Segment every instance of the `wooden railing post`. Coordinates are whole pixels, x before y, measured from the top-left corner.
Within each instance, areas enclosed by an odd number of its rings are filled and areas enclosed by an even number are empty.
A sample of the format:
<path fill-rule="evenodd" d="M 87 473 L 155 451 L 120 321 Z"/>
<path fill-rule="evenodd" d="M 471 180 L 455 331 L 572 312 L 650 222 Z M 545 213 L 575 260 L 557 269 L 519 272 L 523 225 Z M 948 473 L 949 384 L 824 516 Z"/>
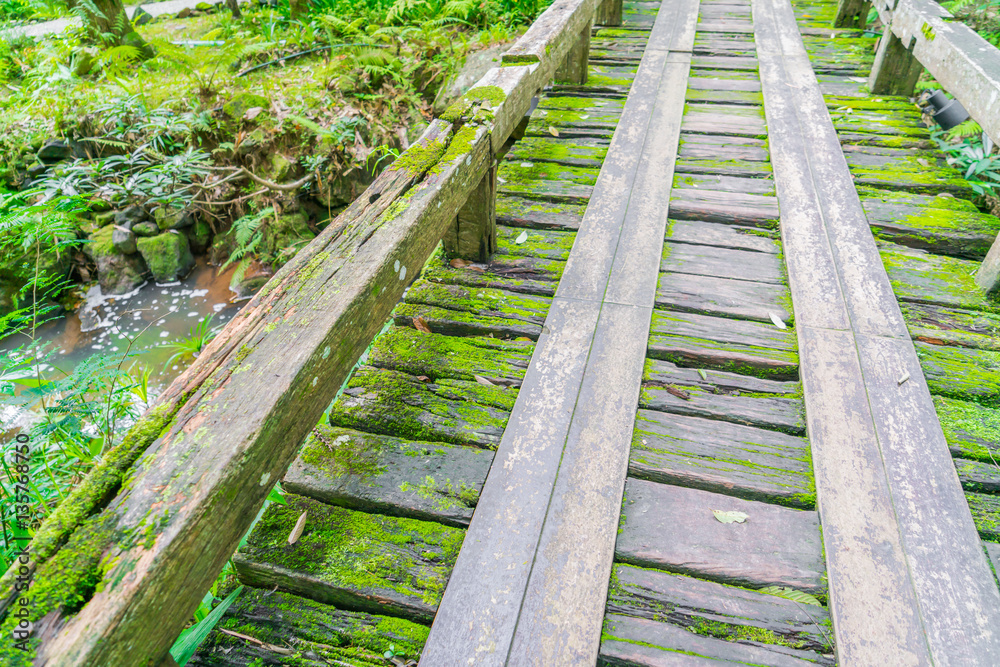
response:
<path fill-rule="evenodd" d="M 996 295 L 1000 294 L 1000 236 L 999 234 L 975 276 L 976 283 L 980 287 L 988 294 Z"/>
<path fill-rule="evenodd" d="M 623 0 L 605 0 L 597 9 L 595 14 L 594 23 L 601 26 L 618 26 L 622 25 L 622 20 Z"/>
<path fill-rule="evenodd" d="M 555 73 L 555 81 L 559 83 L 581 85 L 587 82 L 590 43 L 593 21 L 589 21 L 584 27 L 566 57 L 564 62 Z"/>
<path fill-rule="evenodd" d="M 836 17 L 834 21 L 834 26 L 838 28 L 850 28 L 863 29 L 867 23 L 867 18 L 873 3 L 869 0 L 840 0 Z"/>
<path fill-rule="evenodd" d="M 497 164 L 494 162 L 459 212 L 444 238 L 444 247 L 448 256 L 478 262 L 488 262 L 497 246 L 496 206 L 497 176 Z"/>
<path fill-rule="evenodd" d="M 912 96 L 917 80 L 924 69 L 912 52 L 913 40 L 912 36 L 909 44 L 905 44 L 891 31 L 891 25 L 887 25 L 879 42 L 868 85 L 872 94 Z"/>

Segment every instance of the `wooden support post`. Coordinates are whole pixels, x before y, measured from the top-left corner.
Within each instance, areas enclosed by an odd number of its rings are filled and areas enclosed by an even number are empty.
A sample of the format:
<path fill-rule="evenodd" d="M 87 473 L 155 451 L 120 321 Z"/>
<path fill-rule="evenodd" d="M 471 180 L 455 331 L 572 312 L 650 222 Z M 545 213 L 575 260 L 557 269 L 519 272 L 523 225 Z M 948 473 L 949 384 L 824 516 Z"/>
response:
<path fill-rule="evenodd" d="M 623 0 L 605 0 L 597 9 L 595 14 L 594 23 L 601 26 L 620 26 L 622 23 Z"/>
<path fill-rule="evenodd" d="M 1000 295 L 1000 236 L 999 234 L 975 276 L 975 280 L 978 286 L 982 288 L 988 294 L 995 296 Z"/>
<path fill-rule="evenodd" d="M 924 68 L 912 54 L 913 38 L 910 39 L 910 44 L 906 45 L 893 33 L 890 26 L 886 26 L 882 37 L 880 38 L 868 85 L 872 94 L 911 96 L 917 81 Z"/>
<path fill-rule="evenodd" d="M 867 18 L 872 6 L 871 0 L 840 0 L 836 17 L 834 21 L 834 27 L 841 28 L 850 28 L 863 29 L 867 23 Z"/>
<path fill-rule="evenodd" d="M 444 237 L 445 250 L 449 256 L 477 262 L 488 262 L 497 246 L 496 208 L 497 166 L 495 161 L 478 186 L 469 196 L 465 204 L 457 215 L 453 224 Z"/>
<path fill-rule="evenodd" d="M 567 55 L 565 61 L 556 72 L 554 80 L 558 83 L 577 85 L 585 84 L 587 80 L 589 60 L 589 51 L 592 28 L 592 20 L 585 26 Z"/>

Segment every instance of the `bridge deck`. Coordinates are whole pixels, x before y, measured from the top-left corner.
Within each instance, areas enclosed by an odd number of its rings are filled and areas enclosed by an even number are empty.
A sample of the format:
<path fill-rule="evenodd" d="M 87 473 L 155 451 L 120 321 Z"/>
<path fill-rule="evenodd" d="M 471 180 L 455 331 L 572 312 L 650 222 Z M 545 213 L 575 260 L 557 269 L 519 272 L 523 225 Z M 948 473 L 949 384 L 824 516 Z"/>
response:
<path fill-rule="evenodd" d="M 1000 594 L 979 539 L 999 540 L 997 450 L 1000 446 L 999 307 L 980 296 L 970 276 L 997 234 L 997 219 L 977 213 L 965 184 L 933 151 L 916 109 L 904 99 L 864 94 L 872 41 L 858 33 L 831 31 L 834 3 L 773 0 L 627 2 L 623 27 L 594 30 L 588 84 L 550 88 L 499 168 L 499 251 L 488 266 L 433 257 L 285 478 L 288 505 L 271 505 L 234 560 L 244 592 L 191 664 L 383 664 L 386 647 L 423 665 L 696 664 L 1000 664 Z M 293 545 L 288 536 L 305 511 L 305 528 Z"/>

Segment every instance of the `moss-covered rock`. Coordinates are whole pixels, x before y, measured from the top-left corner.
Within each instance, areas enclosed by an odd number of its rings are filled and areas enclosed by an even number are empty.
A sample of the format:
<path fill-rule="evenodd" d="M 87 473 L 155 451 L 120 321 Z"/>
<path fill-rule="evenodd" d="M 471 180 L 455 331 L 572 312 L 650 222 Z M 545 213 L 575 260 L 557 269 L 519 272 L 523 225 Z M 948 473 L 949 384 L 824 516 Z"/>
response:
<path fill-rule="evenodd" d="M 132 230 L 135 235 L 142 238 L 155 236 L 160 233 L 160 230 L 156 223 L 152 222 L 142 222 L 135 225 Z"/>
<path fill-rule="evenodd" d="M 184 232 L 187 236 L 192 252 L 200 254 L 205 252 L 212 240 L 212 230 L 209 224 L 205 221 L 200 219 L 191 226 L 185 229 Z"/>
<path fill-rule="evenodd" d="M 181 209 L 163 207 L 159 207 L 154 211 L 153 216 L 158 228 L 162 231 L 186 228 L 194 224 L 195 220 L 194 216 L 190 211 Z"/>
<path fill-rule="evenodd" d="M 292 213 L 278 216 L 277 218 L 269 220 L 265 229 L 262 245 L 263 252 L 267 259 L 277 264 L 281 264 L 293 255 L 295 250 L 299 249 L 315 237 L 315 233 L 309 228 L 307 216 L 302 213 Z M 282 252 L 291 249 L 293 252 Z"/>
<path fill-rule="evenodd" d="M 187 275 L 194 266 L 194 258 L 190 250 L 188 239 L 184 234 L 174 231 L 169 231 L 153 237 L 142 238 L 137 241 L 139 252 L 147 264 L 155 280 L 161 283 L 175 281 Z"/>
<path fill-rule="evenodd" d="M 109 225 L 102 228 L 88 237 L 88 242 L 84 247 L 84 251 L 96 263 L 99 283 L 103 294 L 123 294 L 133 290 L 146 280 L 147 268 L 142 257 L 138 254 L 126 255 L 115 248 L 113 241 L 115 226 Z"/>
<path fill-rule="evenodd" d="M 249 109 L 256 107 L 269 108 L 270 102 L 266 97 L 252 93 L 246 92 L 236 93 L 231 100 L 223 105 L 223 112 L 232 119 L 241 119 Z"/>

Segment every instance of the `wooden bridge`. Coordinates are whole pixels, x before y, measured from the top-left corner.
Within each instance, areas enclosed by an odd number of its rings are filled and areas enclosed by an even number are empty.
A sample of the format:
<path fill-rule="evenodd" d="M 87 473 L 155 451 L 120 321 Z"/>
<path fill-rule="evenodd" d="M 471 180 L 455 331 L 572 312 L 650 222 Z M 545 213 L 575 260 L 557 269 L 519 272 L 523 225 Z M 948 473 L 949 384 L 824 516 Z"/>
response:
<path fill-rule="evenodd" d="M 190 665 L 775 665 L 1000 665 L 1000 594 L 990 561 L 1000 541 L 1000 305 L 990 298 L 1000 267 L 997 218 L 977 212 L 968 184 L 936 152 L 909 96 L 922 66 L 959 97 L 994 140 L 1000 139 L 1000 54 L 928 0 L 875 3 L 887 29 L 880 41 L 858 29 L 869 5 L 853 0 L 628 0 L 556 0 L 492 70 L 319 237 L 276 275 L 43 527 L 26 558 L 3 578 L 4 638 L 31 622 L 27 653 L 4 647 L 5 665 L 170 665 L 167 650 L 231 555 L 242 592 Z M 279 478 L 288 504 L 271 504 L 237 552 L 236 547 Z"/>

